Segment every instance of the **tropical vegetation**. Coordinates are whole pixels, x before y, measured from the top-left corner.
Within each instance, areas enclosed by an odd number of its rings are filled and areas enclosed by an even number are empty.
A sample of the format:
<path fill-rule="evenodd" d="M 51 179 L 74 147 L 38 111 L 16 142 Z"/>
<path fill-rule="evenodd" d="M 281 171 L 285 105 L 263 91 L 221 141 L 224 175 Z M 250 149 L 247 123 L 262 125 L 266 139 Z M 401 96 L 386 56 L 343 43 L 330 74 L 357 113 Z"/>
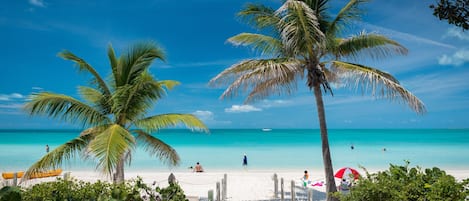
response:
<path fill-rule="evenodd" d="M 21 200 L 26 201 L 42 201 L 57 200 L 80 201 L 84 200 L 93 201 L 107 201 L 111 200 L 116 201 L 142 201 L 146 200 L 155 201 L 159 201 L 163 200 L 167 201 L 171 200 L 176 201 L 185 201 L 187 200 L 183 190 L 181 188 L 178 183 L 173 183 L 168 186 L 163 188 L 158 186 L 154 187 L 149 186 L 143 182 L 139 177 L 134 180 L 127 181 L 123 183 L 111 183 L 99 181 L 93 183 L 75 180 L 64 180 L 58 177 L 56 181 L 46 182 L 42 182 L 29 187 L 11 187 L 7 186 L 1 189 L 0 190 L 0 201 L 17 201 Z"/>
<path fill-rule="evenodd" d="M 439 0 L 437 4 L 436 5 L 432 4 L 430 6 L 431 9 L 433 9 L 433 15 L 437 17 L 441 20 L 445 20 L 450 24 L 452 24 L 463 29 L 464 30 L 469 30 L 469 4 L 467 0 Z"/>
<path fill-rule="evenodd" d="M 313 92 L 316 102 L 322 145 L 323 160 L 326 178 L 327 192 L 337 192 L 331 159 L 323 98 L 323 93 L 334 94 L 330 83 L 337 83 L 369 93 L 374 96 L 400 101 L 407 103 L 411 109 L 420 114 L 426 111 L 424 104 L 415 96 L 401 85 L 395 77 L 388 73 L 369 66 L 359 64 L 355 61 L 365 58 L 379 59 L 394 55 L 405 55 L 408 50 L 399 43 L 379 34 L 362 32 L 346 38 L 342 37 L 348 26 L 354 21 L 358 20 L 362 11 L 361 6 L 368 0 L 350 0 L 334 17 L 329 14 L 328 0 L 287 0 L 276 10 L 264 5 L 254 4 L 247 5 L 238 15 L 249 24 L 260 30 L 260 33 L 241 33 L 228 39 L 230 43 L 236 46 L 247 46 L 260 53 L 260 57 L 241 61 L 229 67 L 210 80 L 211 86 L 229 85 L 220 98 L 229 98 L 243 93 L 247 93 L 246 103 L 266 98 L 271 95 L 290 95 L 296 91 L 298 81 L 306 77 L 306 85 Z M 336 199 L 328 194 L 328 200 Z"/>
<path fill-rule="evenodd" d="M 351 189 L 349 194 L 346 195 L 338 193 L 335 195 L 339 196 L 341 201 L 373 200 L 390 201 L 399 201 L 403 200 L 412 201 L 439 201 L 448 200 L 446 201 L 466 200 L 469 195 L 469 178 L 462 181 L 456 180 L 453 176 L 446 174 L 446 172 L 436 167 L 424 169 L 417 167 L 409 167 L 408 161 L 404 166 L 394 165 L 390 165 L 388 170 L 371 174 L 366 171 L 366 177 L 361 178 Z"/>
<path fill-rule="evenodd" d="M 176 151 L 169 145 L 152 135 L 151 133 L 167 127 L 182 125 L 195 130 L 208 131 L 204 123 L 192 114 L 182 114 L 176 113 L 149 115 L 155 103 L 165 96 L 168 90 L 173 89 L 179 82 L 171 80 L 158 80 L 152 76 L 149 69 L 155 59 L 164 60 L 165 55 L 161 48 L 151 42 L 142 42 L 132 46 L 118 58 L 110 44 L 107 52 L 112 74 L 107 78 L 108 82 L 99 74 L 97 70 L 81 58 L 69 51 L 60 51 L 59 56 L 66 60 L 74 62 L 79 71 L 84 72 L 91 76 L 90 86 L 78 86 L 78 91 L 83 101 L 67 95 L 48 92 L 40 92 L 32 95 L 24 108 L 30 115 L 43 115 L 82 126 L 86 129 L 73 139 L 51 151 L 36 162 L 26 171 L 24 178 L 28 179 L 31 175 L 45 170 L 60 167 L 63 162 L 78 155 L 86 159 L 92 159 L 97 162 L 97 168 L 118 183 L 123 182 L 124 178 L 124 167 L 126 163 L 130 164 L 131 156 L 137 145 L 142 145 L 148 153 L 159 158 L 163 162 L 170 165 L 177 165 L 180 159 Z"/>

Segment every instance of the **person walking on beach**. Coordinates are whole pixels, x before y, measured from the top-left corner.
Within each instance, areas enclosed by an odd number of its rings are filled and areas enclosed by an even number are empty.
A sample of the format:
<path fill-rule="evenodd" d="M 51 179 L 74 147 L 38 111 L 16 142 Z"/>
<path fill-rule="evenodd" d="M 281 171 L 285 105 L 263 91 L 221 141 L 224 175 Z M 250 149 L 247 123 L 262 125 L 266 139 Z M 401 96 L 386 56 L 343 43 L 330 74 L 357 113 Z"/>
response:
<path fill-rule="evenodd" d="M 247 158 L 246 154 L 244 154 L 243 161 L 243 166 L 247 166 L 248 164 Z"/>
<path fill-rule="evenodd" d="M 46 148 L 46 153 L 50 152 L 49 151 L 49 146 L 47 144 L 46 146 L 45 150 Z"/>

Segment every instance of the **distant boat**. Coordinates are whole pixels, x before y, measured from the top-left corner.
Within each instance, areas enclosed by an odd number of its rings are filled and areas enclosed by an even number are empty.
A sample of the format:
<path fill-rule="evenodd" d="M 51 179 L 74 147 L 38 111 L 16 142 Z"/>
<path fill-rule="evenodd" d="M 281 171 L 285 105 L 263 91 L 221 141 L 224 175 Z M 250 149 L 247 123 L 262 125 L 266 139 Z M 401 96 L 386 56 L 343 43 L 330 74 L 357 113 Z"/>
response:
<path fill-rule="evenodd" d="M 271 131 L 273 130 L 270 128 L 262 128 L 262 131 L 266 132 Z"/>

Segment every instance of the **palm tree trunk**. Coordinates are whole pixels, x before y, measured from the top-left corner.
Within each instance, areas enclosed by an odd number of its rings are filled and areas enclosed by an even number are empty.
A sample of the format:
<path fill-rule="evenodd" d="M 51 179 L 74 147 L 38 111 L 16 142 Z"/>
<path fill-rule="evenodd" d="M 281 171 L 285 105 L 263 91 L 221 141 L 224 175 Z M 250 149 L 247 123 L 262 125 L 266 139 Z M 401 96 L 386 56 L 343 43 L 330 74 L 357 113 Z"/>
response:
<path fill-rule="evenodd" d="M 337 191 L 337 189 L 333 173 L 333 168 L 331 160 L 330 148 L 329 145 L 327 128 L 325 114 L 325 110 L 322 95 L 321 87 L 319 83 L 320 82 L 316 82 L 313 87 L 315 97 L 316 101 L 317 111 L 320 127 L 321 140 L 322 144 L 323 163 L 325 172 L 326 182 L 327 201 L 334 201 L 339 200 L 330 194 Z"/>
<path fill-rule="evenodd" d="M 116 171 L 114 175 L 113 174 L 114 178 L 114 183 L 123 183 L 124 181 L 124 169 L 125 157 L 122 157 L 120 161 L 117 163 L 116 167 Z"/>

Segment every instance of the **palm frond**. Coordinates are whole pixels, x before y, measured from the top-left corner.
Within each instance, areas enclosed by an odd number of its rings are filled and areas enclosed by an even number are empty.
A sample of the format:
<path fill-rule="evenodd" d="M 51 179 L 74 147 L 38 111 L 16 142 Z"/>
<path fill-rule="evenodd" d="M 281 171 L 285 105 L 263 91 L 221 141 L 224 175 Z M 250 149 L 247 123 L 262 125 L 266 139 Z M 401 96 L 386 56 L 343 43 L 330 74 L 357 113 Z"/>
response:
<path fill-rule="evenodd" d="M 142 130 L 134 130 L 133 132 L 137 134 L 137 139 L 139 143 L 139 144 L 143 144 L 144 149 L 149 153 L 150 153 L 150 155 L 158 157 L 163 163 L 173 165 L 171 166 L 176 166 L 180 163 L 180 158 L 177 153 L 175 149 L 174 149 L 169 145 L 157 138 L 149 134 Z"/>
<path fill-rule="evenodd" d="M 98 162 L 97 169 L 101 169 L 103 173 L 105 173 L 111 176 L 118 162 L 124 159 L 125 154 L 131 150 L 135 145 L 135 139 L 131 133 L 127 130 L 119 125 L 114 124 L 111 125 L 105 130 L 98 134 L 91 140 L 89 144 L 89 148 L 88 152 L 96 158 Z"/>
<path fill-rule="evenodd" d="M 166 95 L 166 90 L 171 89 L 175 86 L 179 84 L 179 82 L 170 80 L 158 81 L 153 78 L 146 70 L 140 76 L 133 85 L 127 85 L 117 88 L 114 94 L 113 99 L 115 104 L 113 109 L 116 113 L 118 117 L 121 114 L 126 114 L 125 118 L 132 121 L 139 116 L 143 116 L 148 109 L 154 106 L 154 102 Z"/>
<path fill-rule="evenodd" d="M 262 29 L 267 28 L 271 28 L 271 30 L 275 30 L 275 27 L 278 23 L 280 19 L 275 15 L 275 10 L 266 6 L 259 4 L 247 4 L 245 8 L 237 14 L 240 18 L 249 24 L 257 28 Z"/>
<path fill-rule="evenodd" d="M 287 71 L 285 75 L 274 77 L 270 79 L 260 83 L 256 83 L 251 91 L 246 98 L 245 103 L 249 103 L 263 99 L 274 94 L 279 96 L 284 95 L 290 95 L 297 91 L 297 77 L 302 74 L 294 71 Z"/>
<path fill-rule="evenodd" d="M 73 54 L 72 52 L 66 50 L 61 52 L 57 55 L 64 59 L 72 61 L 76 64 L 80 71 L 85 71 L 89 73 L 93 76 L 92 83 L 94 85 L 104 93 L 104 94 L 109 95 L 111 94 L 110 90 L 103 79 L 102 78 L 96 70 L 84 60 Z"/>
<path fill-rule="evenodd" d="M 306 53 L 313 57 L 315 47 L 323 47 L 324 35 L 320 29 L 319 24 L 314 11 L 303 2 L 294 0 L 287 0 L 276 12 L 277 16 L 281 16 L 281 21 L 278 23 L 281 31 L 282 42 L 286 49 L 294 55 L 303 55 Z"/>
<path fill-rule="evenodd" d="M 210 85 L 214 86 L 226 83 L 231 83 L 221 96 L 221 98 L 232 97 L 237 96 L 239 92 L 245 92 L 251 89 L 255 89 L 254 93 L 250 95 L 251 98 L 248 97 L 247 101 L 253 100 L 257 99 L 255 94 L 258 92 L 261 98 L 267 92 L 273 92 L 275 91 L 281 93 L 282 90 L 278 90 L 280 86 L 270 82 L 275 80 L 283 84 L 288 83 L 303 75 L 303 70 L 301 65 L 301 61 L 293 59 L 280 58 L 278 59 L 270 59 L 246 60 L 234 65 L 220 73 L 210 81 Z M 296 85 L 285 85 L 286 92 L 294 90 Z M 275 88 L 269 89 L 268 86 L 271 86 Z"/>
<path fill-rule="evenodd" d="M 111 111 L 110 97 L 107 97 L 98 90 L 95 89 L 90 87 L 80 86 L 79 85 L 78 89 L 80 96 L 89 103 L 93 104 L 93 107 L 97 108 L 102 114 L 109 114 Z"/>
<path fill-rule="evenodd" d="M 86 149 L 88 142 L 92 139 L 93 135 L 80 135 L 80 136 L 69 141 L 61 145 L 48 153 L 39 160 L 29 167 L 29 168 L 25 173 L 23 177 L 22 181 L 29 180 L 31 176 L 41 172 L 47 171 L 47 170 L 60 168 L 64 161 L 67 161 L 73 158 L 75 158 L 78 153 Z"/>
<path fill-rule="evenodd" d="M 250 46 L 254 49 L 253 50 L 257 51 L 262 54 L 270 54 L 276 56 L 280 56 L 279 54 L 283 53 L 282 46 L 282 41 L 276 38 L 260 34 L 246 33 L 242 33 L 227 39 L 229 40 L 227 41 L 236 46 Z"/>
<path fill-rule="evenodd" d="M 183 125 L 193 130 L 198 130 L 208 132 L 208 129 L 204 123 L 195 116 L 191 114 L 183 114 L 172 113 L 168 114 L 162 114 L 144 118 L 133 122 L 134 125 L 147 131 L 152 132 L 157 131 L 163 128 L 173 127 L 179 125 Z"/>
<path fill-rule="evenodd" d="M 112 75 L 114 80 L 114 84 L 116 84 L 120 78 L 121 77 L 120 74 L 121 70 L 119 64 L 119 59 L 116 57 L 115 52 L 111 44 L 109 44 L 108 47 L 108 56 L 110 64 L 112 71 Z"/>
<path fill-rule="evenodd" d="M 357 64 L 350 63 L 337 61 L 332 61 L 334 70 L 344 78 L 345 83 L 354 88 L 359 89 L 364 93 L 370 91 L 373 96 L 383 97 L 392 100 L 399 100 L 407 104 L 414 111 L 419 114 L 422 114 L 426 112 L 426 108 L 422 101 L 402 86 L 399 83 L 393 76 L 377 69 Z"/>
<path fill-rule="evenodd" d="M 172 90 L 175 86 L 180 85 L 180 82 L 173 80 L 160 80 L 162 81 L 158 81 L 156 86 L 159 87 L 163 87 L 167 89 L 168 90 Z"/>
<path fill-rule="evenodd" d="M 76 123 L 77 121 L 82 122 L 83 126 L 90 125 L 94 126 L 102 124 L 109 123 L 110 119 L 92 107 L 84 103 L 69 96 L 58 94 L 51 93 L 47 92 L 39 92 L 41 93 L 34 94 L 30 96 L 31 101 L 27 102 L 24 107 L 25 111 L 26 111 L 31 115 L 45 115 L 54 118 L 58 118 L 65 121 L 69 122 Z"/>
<path fill-rule="evenodd" d="M 350 0 L 347 4 L 347 5 L 343 7 L 329 25 L 328 29 L 326 33 L 330 35 L 336 36 L 338 31 L 340 31 L 351 22 L 351 21 L 360 19 L 361 14 L 362 15 L 363 11 L 360 7 L 361 4 L 371 1 L 369 0 Z"/>
<path fill-rule="evenodd" d="M 119 79 L 116 79 L 116 87 L 124 86 L 126 84 L 133 84 L 138 77 L 145 71 L 146 71 L 155 59 L 165 60 L 165 56 L 163 50 L 155 44 L 150 42 L 145 43 L 139 43 L 131 47 L 125 54 L 121 55 L 119 62 L 119 71 Z"/>
<path fill-rule="evenodd" d="M 361 55 L 365 56 L 369 56 L 374 59 L 384 58 L 395 54 L 400 55 L 406 55 L 408 51 L 406 48 L 397 42 L 386 37 L 382 35 L 362 32 L 359 35 L 350 37 L 346 39 L 341 39 L 336 49 L 335 57 L 349 57 L 355 59 L 359 59 Z"/>

